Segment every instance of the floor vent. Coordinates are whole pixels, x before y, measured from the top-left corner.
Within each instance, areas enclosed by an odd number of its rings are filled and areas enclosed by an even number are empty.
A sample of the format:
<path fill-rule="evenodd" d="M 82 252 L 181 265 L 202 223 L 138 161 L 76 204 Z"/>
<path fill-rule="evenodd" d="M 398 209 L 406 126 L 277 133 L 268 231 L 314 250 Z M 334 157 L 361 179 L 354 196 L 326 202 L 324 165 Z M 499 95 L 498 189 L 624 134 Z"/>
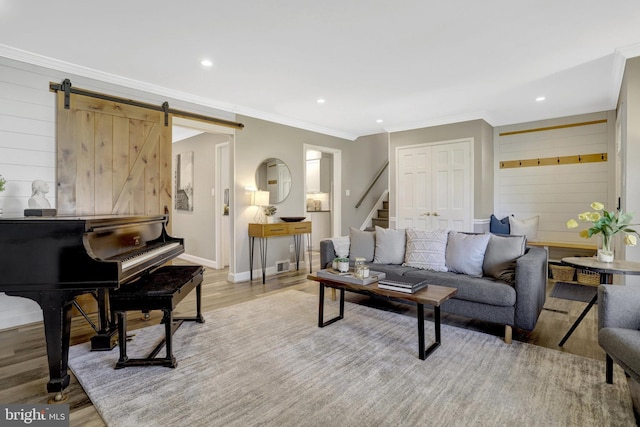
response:
<path fill-rule="evenodd" d="M 276 271 L 277 273 L 289 271 L 290 269 L 290 263 L 288 260 L 284 260 L 282 261 L 277 261 L 276 264 Z"/>

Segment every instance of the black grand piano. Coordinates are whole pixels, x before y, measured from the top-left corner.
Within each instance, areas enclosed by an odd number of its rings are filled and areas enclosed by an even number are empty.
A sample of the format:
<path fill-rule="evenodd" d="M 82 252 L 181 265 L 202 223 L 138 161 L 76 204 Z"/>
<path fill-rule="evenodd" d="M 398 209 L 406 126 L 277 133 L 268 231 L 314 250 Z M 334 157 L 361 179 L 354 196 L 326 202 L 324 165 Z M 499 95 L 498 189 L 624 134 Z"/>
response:
<path fill-rule="evenodd" d="M 109 316 L 108 299 L 109 291 L 137 278 L 184 252 L 184 239 L 169 236 L 166 230 L 167 215 L 152 216 L 29 217 L 11 218 L 0 218 L 0 291 L 8 295 L 28 298 L 37 302 L 43 311 L 50 379 L 47 385 L 48 392 L 60 392 L 68 386 L 70 379 L 67 368 L 71 320 L 71 307 L 76 296 L 91 292 L 95 294 L 98 302 L 98 331 L 91 341 L 93 350 L 111 350 L 116 343 L 117 327 Z"/>

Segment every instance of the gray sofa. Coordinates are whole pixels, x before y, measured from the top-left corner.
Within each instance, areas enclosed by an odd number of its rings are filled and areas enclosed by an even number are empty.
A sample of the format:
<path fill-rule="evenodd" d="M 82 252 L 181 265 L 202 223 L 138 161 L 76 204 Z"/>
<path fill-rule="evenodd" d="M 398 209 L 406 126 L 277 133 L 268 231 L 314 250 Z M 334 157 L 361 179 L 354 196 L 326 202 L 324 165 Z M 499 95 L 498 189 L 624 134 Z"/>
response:
<path fill-rule="evenodd" d="M 483 275 L 479 277 L 451 272 L 436 271 L 408 266 L 406 262 L 398 263 L 378 263 L 371 261 L 366 263 L 372 271 L 385 272 L 388 278 L 397 279 L 403 277 L 422 277 L 435 284 L 452 287 L 458 290 L 456 295 L 442 305 L 441 311 L 494 323 L 505 325 L 505 343 L 511 343 L 512 327 L 528 331 L 533 330 L 545 302 L 547 274 L 547 255 L 544 249 L 532 247 L 524 247 L 526 240 L 522 238 L 524 254 L 515 258 L 511 264 L 511 283 Z M 333 239 L 327 239 L 320 242 L 320 254 L 321 268 L 331 267 L 332 261 L 337 257 Z M 351 263 L 356 255 L 352 228 L 350 253 Z M 359 251 L 364 252 L 360 243 Z M 378 241 L 377 250 L 381 249 Z"/>

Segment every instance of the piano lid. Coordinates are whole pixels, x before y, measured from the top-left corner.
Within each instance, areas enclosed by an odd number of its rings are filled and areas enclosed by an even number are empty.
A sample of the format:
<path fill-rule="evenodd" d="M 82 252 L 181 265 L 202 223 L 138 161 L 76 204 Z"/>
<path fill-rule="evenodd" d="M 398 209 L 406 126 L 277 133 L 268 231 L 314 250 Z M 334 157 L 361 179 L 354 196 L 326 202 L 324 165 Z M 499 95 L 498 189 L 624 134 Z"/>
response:
<path fill-rule="evenodd" d="M 95 216 L 22 217 L 14 218 L 0 218 L 0 291 L 58 289 L 81 289 L 103 287 L 117 287 L 124 277 L 122 273 L 121 262 L 109 259 L 116 255 L 145 245 L 148 241 L 168 237 L 181 243 L 181 250 L 166 254 L 163 260 L 183 251 L 182 239 L 174 239 L 166 235 L 165 224 L 167 219 L 166 215 L 141 216 L 101 215 Z M 139 268 L 150 268 L 155 263 L 151 260 Z M 128 272 L 128 279 L 138 272 Z"/>

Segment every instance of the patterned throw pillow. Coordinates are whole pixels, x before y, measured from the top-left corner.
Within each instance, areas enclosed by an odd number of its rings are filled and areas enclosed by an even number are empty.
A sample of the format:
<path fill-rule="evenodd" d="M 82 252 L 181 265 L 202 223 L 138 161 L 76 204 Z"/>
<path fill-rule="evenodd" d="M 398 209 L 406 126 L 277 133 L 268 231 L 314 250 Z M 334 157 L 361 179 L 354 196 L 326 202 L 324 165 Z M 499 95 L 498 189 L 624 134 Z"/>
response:
<path fill-rule="evenodd" d="M 402 265 L 417 268 L 444 272 L 448 271 L 446 265 L 445 258 L 448 234 L 448 230 L 444 229 L 440 229 L 431 231 L 415 230 L 407 227 L 406 232 L 406 244 L 405 261 Z"/>

